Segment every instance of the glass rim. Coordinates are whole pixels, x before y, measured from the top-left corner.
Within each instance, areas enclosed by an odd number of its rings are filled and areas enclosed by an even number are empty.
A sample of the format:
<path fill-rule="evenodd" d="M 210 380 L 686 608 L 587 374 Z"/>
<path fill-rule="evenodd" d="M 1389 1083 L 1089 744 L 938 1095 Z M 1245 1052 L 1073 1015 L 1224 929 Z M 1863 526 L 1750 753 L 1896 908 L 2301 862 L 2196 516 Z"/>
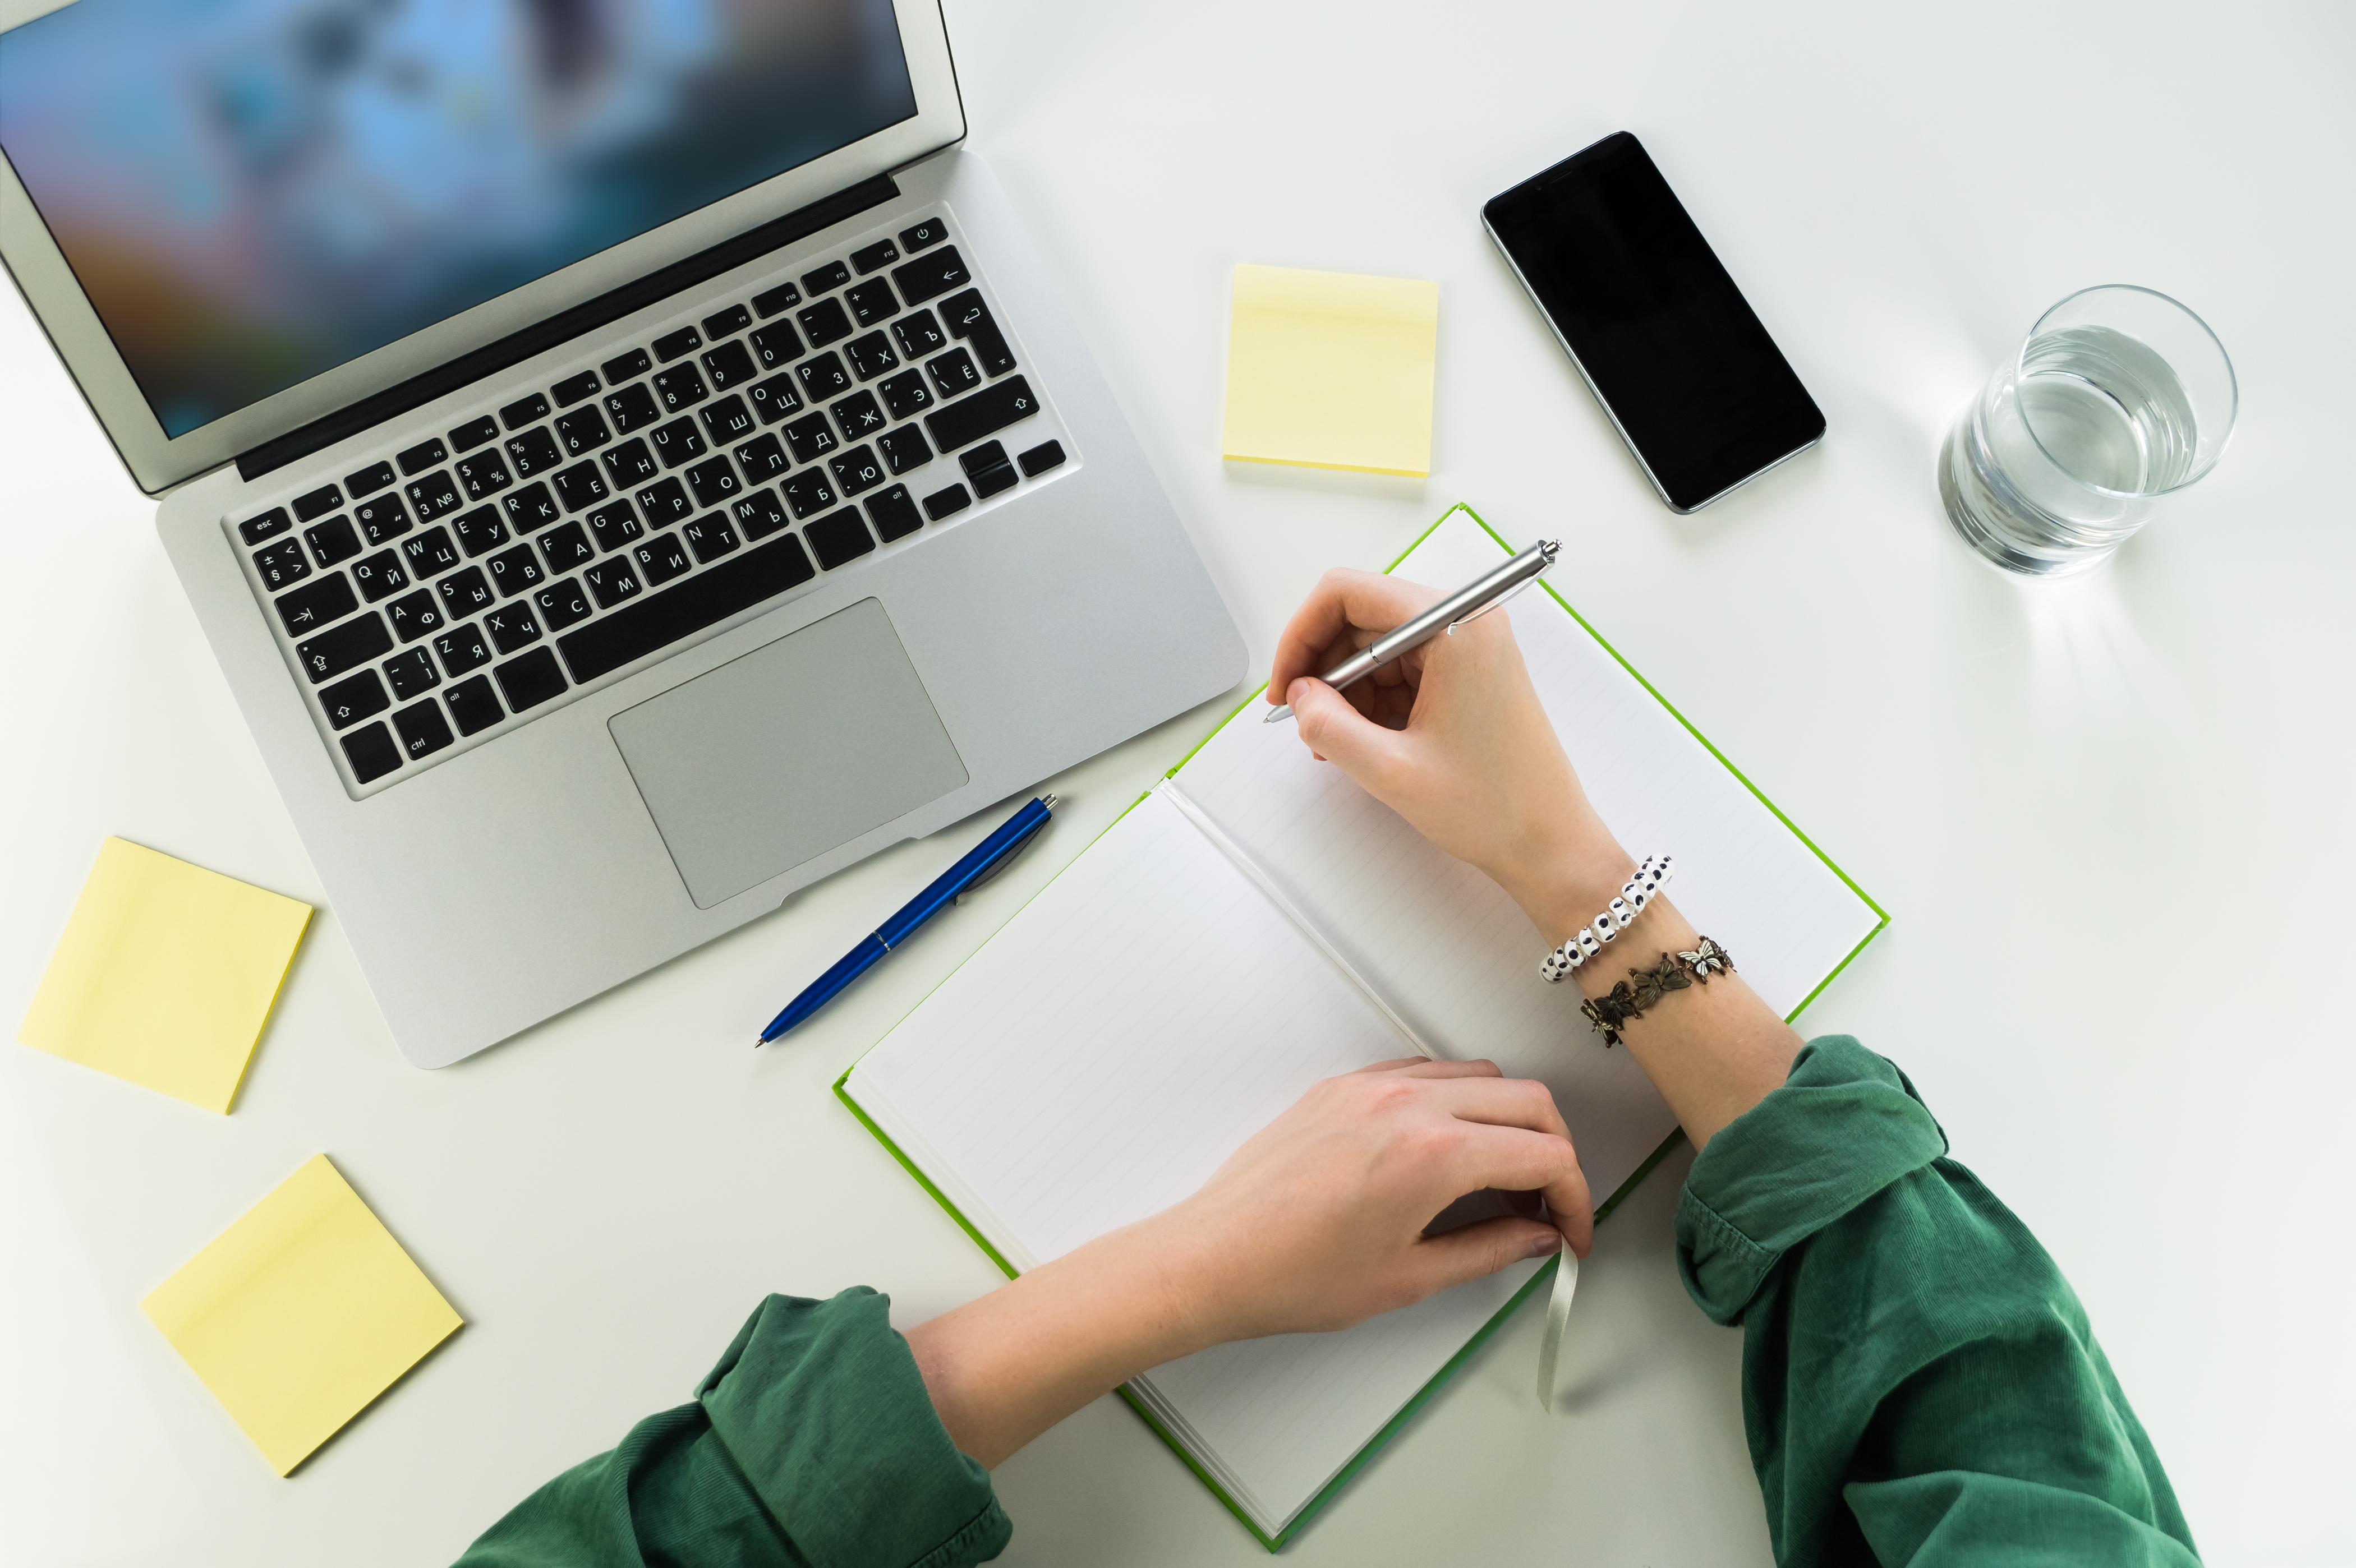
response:
<path fill-rule="evenodd" d="M 2222 454 L 2238 422 L 2238 374 L 2227 350 L 2205 320 L 2180 301 L 2162 292 L 2141 285 L 2119 283 L 2091 285 L 2072 292 L 2048 308 L 2030 327 L 2013 360 L 2015 384 L 2019 382 L 2029 347 L 2057 312 L 2089 294 L 2114 292 L 2128 292 L 2151 296 L 2179 312 L 2208 338 L 2225 368 L 2229 394 L 2226 434 L 2208 459 L 2178 483 L 2159 490 L 2117 490 L 2079 478 L 2045 443 L 2022 410 L 2021 423 L 2044 456 L 2087 490 L 2123 500 L 2152 498 L 2170 495 L 2198 482 L 2212 470 Z"/>

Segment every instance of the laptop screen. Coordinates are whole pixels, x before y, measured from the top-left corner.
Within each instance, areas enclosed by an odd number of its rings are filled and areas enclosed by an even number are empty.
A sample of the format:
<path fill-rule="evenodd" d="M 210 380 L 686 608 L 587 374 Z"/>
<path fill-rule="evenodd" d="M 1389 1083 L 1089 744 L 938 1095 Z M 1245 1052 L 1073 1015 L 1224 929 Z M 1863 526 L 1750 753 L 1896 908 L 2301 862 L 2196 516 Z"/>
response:
<path fill-rule="evenodd" d="M 917 108 L 891 0 L 81 0 L 0 36 L 0 144 L 166 434 L 176 437 L 434 323 L 916 114 Z"/>

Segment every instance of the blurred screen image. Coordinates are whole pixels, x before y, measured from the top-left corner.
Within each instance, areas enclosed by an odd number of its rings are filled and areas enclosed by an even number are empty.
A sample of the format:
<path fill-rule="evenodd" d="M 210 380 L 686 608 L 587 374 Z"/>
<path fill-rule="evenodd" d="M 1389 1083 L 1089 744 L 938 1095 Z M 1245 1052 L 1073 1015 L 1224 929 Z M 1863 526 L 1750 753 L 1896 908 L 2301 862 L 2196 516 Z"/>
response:
<path fill-rule="evenodd" d="M 167 435 L 175 437 L 512 289 L 904 120 L 917 112 L 891 0 L 81 0 L 0 36 L 0 144 Z"/>

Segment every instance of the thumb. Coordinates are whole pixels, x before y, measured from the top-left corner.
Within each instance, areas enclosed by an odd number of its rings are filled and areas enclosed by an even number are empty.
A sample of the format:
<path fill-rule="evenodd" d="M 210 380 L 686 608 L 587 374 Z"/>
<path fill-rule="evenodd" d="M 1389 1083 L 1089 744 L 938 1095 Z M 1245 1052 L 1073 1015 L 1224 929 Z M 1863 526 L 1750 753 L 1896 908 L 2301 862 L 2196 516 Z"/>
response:
<path fill-rule="evenodd" d="M 1360 784 L 1376 793 L 1370 775 L 1389 760 L 1397 741 L 1396 733 L 1366 719 L 1334 688 L 1313 677 L 1304 677 L 1295 679 L 1287 689 L 1287 701 L 1293 710 L 1301 737 L 1319 757 L 1332 762 Z"/>
<path fill-rule="evenodd" d="M 1552 1254 L 1562 1247 L 1563 1235 L 1549 1223 L 1517 1218 L 1498 1218 L 1418 1242 L 1414 1249 L 1424 1272 L 1422 1283 L 1427 1294 L 1494 1274 L 1517 1262 Z"/>

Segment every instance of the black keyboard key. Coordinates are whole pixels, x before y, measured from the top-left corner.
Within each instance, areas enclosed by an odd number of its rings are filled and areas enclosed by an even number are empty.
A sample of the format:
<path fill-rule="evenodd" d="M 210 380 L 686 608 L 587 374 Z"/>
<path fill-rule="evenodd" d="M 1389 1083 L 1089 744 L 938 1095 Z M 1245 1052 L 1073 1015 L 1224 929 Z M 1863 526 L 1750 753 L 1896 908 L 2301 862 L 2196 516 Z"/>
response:
<path fill-rule="evenodd" d="M 468 559 L 477 558 L 508 542 L 511 537 L 495 507 L 484 506 L 458 516 L 448 525 Z"/>
<path fill-rule="evenodd" d="M 666 592 L 642 595 L 636 603 L 566 634 L 557 644 L 575 682 L 586 682 L 621 667 L 810 580 L 816 574 L 799 540 L 790 534 L 694 576 Z"/>
<path fill-rule="evenodd" d="M 675 366 L 655 376 L 651 384 L 658 402 L 666 412 L 675 413 L 692 406 L 709 395 L 707 387 L 692 362 Z"/>
<path fill-rule="evenodd" d="M 494 594 L 481 567 L 470 567 L 444 577 L 436 585 L 448 620 L 454 622 L 466 618 L 493 603 Z"/>
<path fill-rule="evenodd" d="M 1018 460 L 1024 475 L 1034 476 L 1060 465 L 1066 461 L 1066 454 L 1058 441 L 1051 440 L 1023 452 Z"/>
<path fill-rule="evenodd" d="M 552 475 L 551 484 L 566 511 L 577 511 L 605 500 L 612 494 L 604 476 L 594 462 L 584 462 Z"/>
<path fill-rule="evenodd" d="M 683 520 L 692 513 L 693 507 L 678 478 L 669 477 L 637 491 L 635 499 L 649 528 L 660 528 Z"/>
<path fill-rule="evenodd" d="M 1038 413 L 1038 404 L 1024 377 L 1018 375 L 996 383 L 973 396 L 937 411 L 924 419 L 937 447 L 943 452 L 951 452 Z"/>
<path fill-rule="evenodd" d="M 753 358 L 743 343 L 729 341 L 701 356 L 701 361 L 712 386 L 716 389 L 723 389 L 749 381 L 757 374 Z"/>
<path fill-rule="evenodd" d="M 356 499 L 389 487 L 397 483 L 393 466 L 388 462 L 380 462 L 346 476 L 344 486 L 348 495 Z"/>
<path fill-rule="evenodd" d="M 661 416 L 651 394 L 642 383 L 628 386 L 609 393 L 603 400 L 603 405 L 616 432 L 626 432 L 654 424 Z"/>
<path fill-rule="evenodd" d="M 876 545 L 855 508 L 842 508 L 807 525 L 802 531 L 821 567 L 830 571 L 873 550 Z"/>
<path fill-rule="evenodd" d="M 393 639 L 378 613 L 369 612 L 357 619 L 348 620 L 297 645 L 297 661 L 313 685 L 326 681 L 372 661 L 393 650 Z"/>
<path fill-rule="evenodd" d="M 404 567 L 414 581 L 424 581 L 458 564 L 460 558 L 446 531 L 438 526 L 403 543 L 400 548 Z"/>
<path fill-rule="evenodd" d="M 363 546 L 348 516 L 339 515 L 305 529 L 304 536 L 317 563 L 322 569 L 330 568 L 359 554 Z"/>
<path fill-rule="evenodd" d="M 430 439 L 399 453 L 396 457 L 404 476 L 412 476 L 446 461 L 449 453 L 440 439 Z"/>
<path fill-rule="evenodd" d="M 618 549 L 641 536 L 642 528 L 628 500 L 617 500 L 608 505 L 593 510 L 585 519 L 590 534 L 601 550 L 609 551 Z"/>
<path fill-rule="evenodd" d="M 783 475 L 790 464 L 776 435 L 765 433 L 736 447 L 734 454 L 749 483 L 758 485 Z"/>
<path fill-rule="evenodd" d="M 707 508 L 723 506 L 740 493 L 744 486 L 725 456 L 715 456 L 687 470 L 684 476 L 699 505 Z"/>
<path fill-rule="evenodd" d="M 536 392 L 499 409 L 499 416 L 503 428 L 513 432 L 525 425 L 532 424 L 547 418 L 552 410 L 546 395 Z"/>
<path fill-rule="evenodd" d="M 825 400 L 848 390 L 853 383 L 837 356 L 830 351 L 797 367 L 795 373 L 806 393 L 812 401 Z"/>
<path fill-rule="evenodd" d="M 598 368 L 609 387 L 618 385 L 644 375 L 651 368 L 652 362 L 645 349 L 637 348 L 605 362 Z"/>
<path fill-rule="evenodd" d="M 842 297 L 855 324 L 860 326 L 875 326 L 899 312 L 900 306 L 888 283 L 884 279 L 878 278 L 860 284 L 847 291 Z"/>
<path fill-rule="evenodd" d="M 862 380 L 867 380 L 898 367 L 899 360 L 893 352 L 886 335 L 879 329 L 854 339 L 845 346 L 843 352 L 856 376 Z"/>
<path fill-rule="evenodd" d="M 343 506 L 342 493 L 337 485 L 330 484 L 294 498 L 292 507 L 297 522 L 308 522 Z"/>
<path fill-rule="evenodd" d="M 553 438 L 546 429 L 534 428 L 509 439 L 505 443 L 506 450 L 512 461 L 517 476 L 527 478 L 548 472 L 560 464 L 563 458 Z"/>
<path fill-rule="evenodd" d="M 631 489 L 655 477 L 660 470 L 643 439 L 633 438 L 604 454 L 603 461 L 616 489 Z"/>
<path fill-rule="evenodd" d="M 905 474 L 931 461 L 933 453 L 921 431 L 914 426 L 905 426 L 884 432 L 877 437 L 876 445 L 894 475 Z"/>
<path fill-rule="evenodd" d="M 496 439 L 498 433 L 497 421 L 486 414 L 449 432 L 450 447 L 455 451 L 466 452 Z"/>
<path fill-rule="evenodd" d="M 930 519 L 937 521 L 966 508 L 971 504 L 971 497 L 963 485 L 954 485 L 927 496 L 923 502 L 925 511 Z"/>
<path fill-rule="evenodd" d="M 386 543 L 410 531 L 413 525 L 399 495 L 388 494 L 366 500 L 356 506 L 352 515 L 365 539 L 371 545 Z"/>
<path fill-rule="evenodd" d="M 812 348 L 820 348 L 850 336 L 855 328 L 841 300 L 828 297 L 797 313 L 797 317 Z"/>
<path fill-rule="evenodd" d="M 480 667 L 491 658 L 491 651 L 479 627 L 471 624 L 443 635 L 434 639 L 433 645 L 444 671 L 454 678 Z"/>
<path fill-rule="evenodd" d="M 400 750 L 382 723 L 376 723 L 342 737 L 341 743 L 358 782 L 365 784 L 397 770 L 401 764 Z"/>
<path fill-rule="evenodd" d="M 761 370 L 774 369 L 790 363 L 803 355 L 806 350 L 790 322 L 777 322 L 753 333 L 748 340 Z"/>
<path fill-rule="evenodd" d="M 446 471 L 437 471 L 419 479 L 413 480 L 405 486 L 405 495 L 418 520 L 427 521 L 456 509 L 461 504 L 461 497 L 457 487 Z"/>
<path fill-rule="evenodd" d="M 913 253 L 931 246 L 946 237 L 947 232 L 945 221 L 937 217 L 922 220 L 914 226 L 900 232 L 899 240 L 904 251 Z"/>
<path fill-rule="evenodd" d="M 470 500 L 481 501 L 513 484 L 513 477 L 495 448 L 458 461 L 453 470 Z"/>
<path fill-rule="evenodd" d="M 648 439 L 655 453 L 660 457 L 665 467 L 675 467 L 703 455 L 709 449 L 692 418 L 681 418 L 658 427 L 649 433 Z"/>
<path fill-rule="evenodd" d="M 580 522 L 568 522 L 561 527 L 551 529 L 538 541 L 553 574 L 562 574 L 586 564 L 594 559 L 596 553 Z"/>
<path fill-rule="evenodd" d="M 708 563 L 737 549 L 740 542 L 726 514 L 714 511 L 687 525 L 682 530 L 683 537 L 699 562 Z"/>
<path fill-rule="evenodd" d="M 600 608 L 609 609 L 638 593 L 642 588 L 626 557 L 607 558 L 584 570 L 581 576 Z"/>
<path fill-rule="evenodd" d="M 900 251 L 888 239 L 880 240 L 852 252 L 850 257 L 851 265 L 862 276 L 900 259 Z"/>
<path fill-rule="evenodd" d="M 490 578 L 502 596 L 512 596 L 535 587 L 545 579 L 536 555 L 529 545 L 519 545 L 492 558 L 488 564 Z"/>
<path fill-rule="evenodd" d="M 391 705 L 380 678 L 374 670 L 364 670 L 323 689 L 318 696 L 332 729 L 340 731 L 383 711 Z"/>
<path fill-rule="evenodd" d="M 830 460 L 828 464 L 842 495 L 846 496 L 861 494 L 882 483 L 884 477 L 884 466 L 871 447 L 863 444 Z"/>
<path fill-rule="evenodd" d="M 787 511 L 775 492 L 766 488 L 736 500 L 732 508 L 732 514 L 740 532 L 748 540 L 758 540 L 784 528 L 788 520 Z"/>
<path fill-rule="evenodd" d="M 273 589 L 290 586 L 310 576 L 312 569 L 298 540 L 291 538 L 256 552 L 253 560 L 265 588 Z"/>
<path fill-rule="evenodd" d="M 511 528 L 519 535 L 527 535 L 557 520 L 562 514 L 545 485 L 534 483 L 526 485 L 503 498 L 502 507 Z"/>
<path fill-rule="evenodd" d="M 922 310 L 894 324 L 891 331 L 898 342 L 904 357 L 911 361 L 918 360 L 946 347 L 948 340 L 931 310 Z"/>
<path fill-rule="evenodd" d="M 657 359 L 667 364 L 702 347 L 703 339 L 694 327 L 687 326 L 656 338 L 652 346 Z"/>
<path fill-rule="evenodd" d="M 510 601 L 484 617 L 483 625 L 500 655 L 512 654 L 540 639 L 541 630 L 530 600 Z"/>
<path fill-rule="evenodd" d="M 443 697 L 461 735 L 471 736 L 496 725 L 506 717 L 487 676 L 477 676 L 451 687 Z"/>
<path fill-rule="evenodd" d="M 905 485 L 894 485 L 868 499 L 864 504 L 868 517 L 880 538 L 887 543 L 920 530 L 925 522 Z"/>
<path fill-rule="evenodd" d="M 567 455 L 578 456 L 594 450 L 611 441 L 611 433 L 605 421 L 594 406 L 575 411 L 556 420 L 554 429 L 559 443 Z"/>
<path fill-rule="evenodd" d="M 978 291 L 969 290 L 944 301 L 940 309 L 949 335 L 966 341 L 986 377 L 994 378 L 1014 368 L 1016 359 Z"/>
<path fill-rule="evenodd" d="M 429 755 L 451 744 L 454 737 L 439 704 L 429 698 L 392 713 L 391 721 L 400 737 L 402 751 L 412 760 Z"/>
<path fill-rule="evenodd" d="M 764 424 L 771 423 L 798 411 L 804 406 L 790 374 L 780 374 L 757 383 L 747 389 L 746 396 L 755 412 Z"/>
<path fill-rule="evenodd" d="M 316 632 L 359 607 L 349 581 L 340 571 L 284 593 L 273 602 L 290 637 L 302 637 Z"/>
<path fill-rule="evenodd" d="M 833 506 L 838 498 L 822 470 L 806 470 L 780 486 L 783 496 L 792 509 L 797 518 L 805 518 Z"/>
<path fill-rule="evenodd" d="M 588 599 L 575 580 L 568 578 L 537 591 L 532 600 L 544 627 L 552 633 L 562 630 L 584 619 L 592 613 Z"/>
<path fill-rule="evenodd" d="M 921 371 L 913 368 L 881 383 L 877 389 L 894 420 L 907 419 L 932 404 L 934 400 Z"/>
<path fill-rule="evenodd" d="M 553 650 L 543 647 L 494 667 L 493 672 L 512 712 L 519 712 L 561 695 L 567 688 Z"/>
<path fill-rule="evenodd" d="M 291 517 L 284 507 L 273 509 L 238 524 L 238 531 L 244 543 L 250 546 L 259 545 L 287 531 L 293 525 Z"/>
<path fill-rule="evenodd" d="M 404 644 L 443 629 L 448 622 L 434 594 L 430 590 L 420 590 L 392 601 L 385 606 L 384 613 L 393 632 Z"/>
<path fill-rule="evenodd" d="M 815 462 L 839 444 L 822 414 L 814 413 L 783 427 L 783 432 L 787 444 L 796 460 L 804 464 Z"/>
<path fill-rule="evenodd" d="M 980 385 L 982 379 L 967 349 L 959 348 L 929 361 L 926 368 L 943 399 L 956 398 Z"/>
<path fill-rule="evenodd" d="M 871 393 L 863 390 L 832 403 L 830 410 L 847 441 L 855 441 L 882 430 L 888 421 Z"/>
<path fill-rule="evenodd" d="M 1001 443 L 991 440 L 961 454 L 960 464 L 978 498 L 985 498 L 1011 487 L 1019 482 L 1019 477 Z"/>
<path fill-rule="evenodd" d="M 675 535 L 664 534 L 635 545 L 629 553 L 648 586 L 658 586 L 687 571 L 691 564 L 689 556 Z"/>
<path fill-rule="evenodd" d="M 802 297 L 798 290 L 791 283 L 784 283 L 754 296 L 752 303 L 755 312 L 763 318 L 770 317 L 800 303 Z"/>
<path fill-rule="evenodd" d="M 585 370 L 554 384 L 551 389 L 551 394 L 558 407 L 566 407 L 595 395 L 603 386 L 594 371 Z"/>
<path fill-rule="evenodd" d="M 424 648 L 412 648 L 404 651 L 385 661 L 381 667 L 395 700 L 405 700 L 422 694 L 440 684 L 441 677 Z"/>
<path fill-rule="evenodd" d="M 813 298 L 848 283 L 851 275 L 843 262 L 839 261 L 830 262 L 801 276 L 801 285 L 805 293 Z"/>
<path fill-rule="evenodd" d="M 701 327 L 707 340 L 715 342 L 743 330 L 751 324 L 751 313 L 742 304 L 734 304 L 702 319 Z"/>
<path fill-rule="evenodd" d="M 374 603 L 409 587 L 412 581 L 395 551 L 387 549 L 355 563 L 351 570 L 353 579 L 365 602 Z"/>
<path fill-rule="evenodd" d="M 727 445 L 742 439 L 755 430 L 755 422 L 742 398 L 731 394 L 700 411 L 699 416 L 714 445 Z"/>
<path fill-rule="evenodd" d="M 913 307 L 972 282 L 954 245 L 929 254 L 894 270 L 891 275 L 902 297 Z"/>

